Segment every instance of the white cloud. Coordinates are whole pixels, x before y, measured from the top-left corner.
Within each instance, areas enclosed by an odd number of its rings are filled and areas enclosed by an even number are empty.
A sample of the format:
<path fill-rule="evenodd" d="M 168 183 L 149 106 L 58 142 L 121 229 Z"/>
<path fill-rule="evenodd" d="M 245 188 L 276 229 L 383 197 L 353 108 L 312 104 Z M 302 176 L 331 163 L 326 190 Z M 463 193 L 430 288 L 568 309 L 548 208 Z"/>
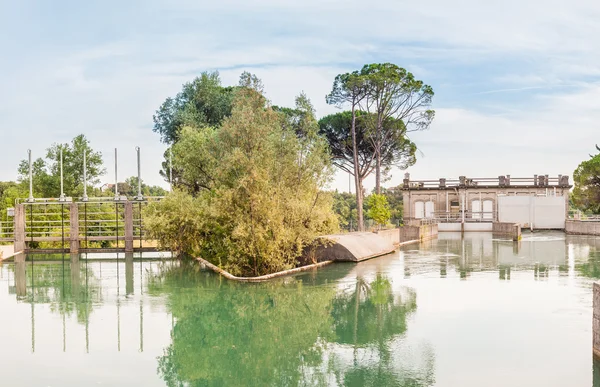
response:
<path fill-rule="evenodd" d="M 205 70 L 220 69 L 224 84 L 234 84 L 242 70 L 250 70 L 263 79 L 267 94 L 274 104 L 292 105 L 296 94 L 305 90 L 321 116 L 337 110 L 323 102 L 335 75 L 374 61 L 391 61 L 407 67 L 424 79 L 437 79 L 434 89 L 440 93 L 433 105 L 439 113 L 431 130 L 413 136 L 425 155 L 410 172 L 424 178 L 455 175 L 568 173 L 588 154 L 597 140 L 599 87 L 589 78 L 600 76 L 600 45 L 599 3 L 592 1 L 565 2 L 532 0 L 484 1 L 477 0 L 414 2 L 383 1 L 364 6 L 364 1 L 325 1 L 283 2 L 274 0 L 203 2 L 189 1 L 171 2 L 143 2 L 122 12 L 133 12 L 130 26 L 110 25 L 117 11 L 109 7 L 95 19 L 105 21 L 106 30 L 94 31 L 100 40 L 86 44 L 74 43 L 79 31 L 73 30 L 64 41 L 46 41 L 40 35 L 37 49 L 31 50 L 14 35 L 5 63 L 0 63 L 0 145 L 2 152 L 0 179 L 14 179 L 17 164 L 31 146 L 37 156 L 52 142 L 65 141 L 84 132 L 105 155 L 108 170 L 112 170 L 112 148 L 122 149 L 122 177 L 135 173 L 134 145 L 143 147 L 144 177 L 153 184 L 162 182 L 157 173 L 164 147 L 151 131 L 153 113 L 163 100 L 179 91 L 181 84 Z M 464 85 L 454 72 L 473 71 L 469 95 L 476 95 L 478 106 L 491 106 L 504 115 L 493 115 L 474 107 L 459 90 Z M 11 25 L 17 24 L 55 28 L 68 20 L 40 20 L 31 14 L 16 13 Z M 515 93 L 533 92 L 525 102 L 510 99 Z M 347 190 L 347 177 L 340 176 L 334 186 Z M 398 172 L 390 183 L 399 183 L 402 174 Z M 13 31 L 4 31 L 0 25 L 0 35 L 8 36 Z M 503 70 L 503 63 L 514 62 Z"/>

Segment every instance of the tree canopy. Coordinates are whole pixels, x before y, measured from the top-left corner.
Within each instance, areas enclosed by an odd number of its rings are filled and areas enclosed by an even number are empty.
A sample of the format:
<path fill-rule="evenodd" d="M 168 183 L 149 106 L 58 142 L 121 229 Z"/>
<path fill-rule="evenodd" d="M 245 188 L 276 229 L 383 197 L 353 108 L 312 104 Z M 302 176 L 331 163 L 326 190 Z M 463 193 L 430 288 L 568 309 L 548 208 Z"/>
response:
<path fill-rule="evenodd" d="M 197 254 L 237 275 L 259 275 L 294 267 L 305 246 L 318 236 L 337 230 L 337 221 L 332 209 L 332 198 L 321 190 L 332 176 L 326 142 L 319 136 L 315 118 L 306 119 L 306 134 L 300 138 L 288 125 L 283 124 L 283 116 L 270 107 L 262 94 L 250 87 L 240 87 L 235 94 L 231 116 L 225 119 L 219 127 L 185 128 L 181 131 L 179 139 L 173 146 L 173 164 L 180 171 L 182 193 L 148 207 L 145 217 L 147 232 L 167 247 L 180 247 L 180 253 Z M 174 230 L 179 219 L 189 219 L 189 226 L 179 231 L 196 237 L 197 243 L 174 246 L 172 229 L 163 227 L 167 219 L 175 219 Z M 194 198 L 186 201 L 186 208 L 173 201 L 182 201 L 181 195 L 189 195 Z M 298 107 L 312 113 L 312 106 L 304 105 Z"/>
<path fill-rule="evenodd" d="M 573 175 L 574 177 L 574 187 L 572 197 L 573 202 L 578 209 L 595 214 L 600 214 L 600 153 L 597 154 L 579 164 Z M 597 145 L 596 147 L 600 152 L 600 149 Z"/>
<path fill-rule="evenodd" d="M 223 87 L 218 72 L 204 72 L 192 81 L 184 84 L 181 91 L 174 98 L 170 97 L 166 99 L 153 116 L 154 126 L 153 130 L 161 135 L 161 140 L 168 144 L 172 144 L 178 140 L 183 127 L 192 127 L 197 128 L 220 125 L 223 120 L 231 114 L 231 110 L 235 87 Z M 252 77 L 246 77 L 244 81 L 252 83 Z"/>

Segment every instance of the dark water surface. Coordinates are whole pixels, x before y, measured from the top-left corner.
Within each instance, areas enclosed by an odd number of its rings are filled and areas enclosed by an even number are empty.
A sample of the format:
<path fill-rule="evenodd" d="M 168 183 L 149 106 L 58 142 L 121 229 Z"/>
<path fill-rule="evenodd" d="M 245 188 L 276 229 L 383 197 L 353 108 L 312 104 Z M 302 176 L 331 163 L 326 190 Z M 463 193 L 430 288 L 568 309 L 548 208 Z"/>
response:
<path fill-rule="evenodd" d="M 232 283 L 192 266 L 183 268 L 170 261 L 130 259 L 121 254 L 119 261 L 75 260 L 41 261 L 38 257 L 21 264 L 4 264 L 0 269 L 0 386 L 322 386 L 600 386 L 599 367 L 594 367 L 591 348 L 592 282 L 600 276 L 600 238 L 566 236 L 561 233 L 526 234 L 520 244 L 493 239 L 490 233 L 474 233 L 461 240 L 458 234 L 441 234 L 439 240 L 406 247 L 392 255 L 357 264 L 335 264 L 317 271 L 261 284 Z"/>

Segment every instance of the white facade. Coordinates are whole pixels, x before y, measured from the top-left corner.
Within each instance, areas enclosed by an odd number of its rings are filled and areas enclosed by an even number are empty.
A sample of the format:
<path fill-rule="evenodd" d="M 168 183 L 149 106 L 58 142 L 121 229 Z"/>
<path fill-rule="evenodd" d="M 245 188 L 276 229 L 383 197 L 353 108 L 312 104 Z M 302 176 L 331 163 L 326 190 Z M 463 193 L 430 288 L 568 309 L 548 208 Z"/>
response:
<path fill-rule="evenodd" d="M 537 229 L 564 229 L 566 217 L 566 203 L 564 197 L 548 196 L 498 196 L 498 221 L 503 222 L 518 223 L 523 227 Z"/>

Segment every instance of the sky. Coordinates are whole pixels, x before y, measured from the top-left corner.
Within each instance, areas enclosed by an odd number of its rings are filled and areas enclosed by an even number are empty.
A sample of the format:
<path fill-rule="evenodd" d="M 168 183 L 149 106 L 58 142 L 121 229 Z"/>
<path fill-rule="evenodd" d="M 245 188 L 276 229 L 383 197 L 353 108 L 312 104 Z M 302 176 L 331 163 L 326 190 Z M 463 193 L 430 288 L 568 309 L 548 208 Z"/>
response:
<path fill-rule="evenodd" d="M 83 132 L 94 149 L 101 151 L 108 171 L 114 171 L 114 147 L 119 149 L 119 180 L 136 173 L 135 146 L 142 147 L 142 178 L 147 183 L 167 186 L 158 173 L 165 146 L 153 129 L 152 115 L 165 99 L 176 94 L 184 84 L 205 71 L 219 70 L 224 85 L 234 85 L 243 71 L 254 73 L 263 80 L 267 96 L 275 105 L 292 106 L 296 95 L 305 91 L 321 117 L 339 110 L 324 103 L 336 74 L 360 69 L 366 63 L 391 62 L 405 68 L 434 88 L 436 117 L 429 130 L 410 135 L 419 148 L 417 163 L 405 171 L 394 170 L 385 186 L 399 185 L 406 171 L 414 179 L 510 176 L 525 177 L 541 174 L 570 176 L 581 161 L 596 153 L 594 146 L 600 139 L 600 1 L 517 0 L 430 0 L 425 2 L 309 0 L 294 2 L 280 0 L 160 1 L 0 0 L 0 181 L 16 179 L 17 166 L 31 148 L 34 158 L 41 157 L 52 143 L 64 143 Z M 348 174 L 338 173 L 330 188 L 348 191 Z M 102 181 L 114 181 L 113 172 L 109 172 Z"/>

